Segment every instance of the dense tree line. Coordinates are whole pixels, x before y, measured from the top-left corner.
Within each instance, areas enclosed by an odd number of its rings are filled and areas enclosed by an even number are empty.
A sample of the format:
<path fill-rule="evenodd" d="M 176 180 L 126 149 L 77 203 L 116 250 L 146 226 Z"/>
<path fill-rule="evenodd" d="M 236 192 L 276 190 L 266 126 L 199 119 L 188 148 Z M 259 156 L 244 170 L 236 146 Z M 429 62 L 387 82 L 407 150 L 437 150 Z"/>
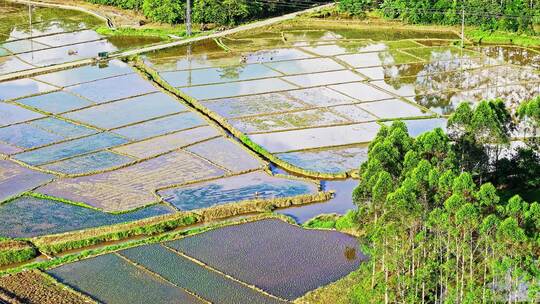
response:
<path fill-rule="evenodd" d="M 306 7 L 306 1 L 299 1 L 297 5 L 294 1 L 270 0 L 192 0 L 193 23 L 212 23 L 220 25 L 233 25 L 251 20 L 274 16 L 290 12 Z M 86 0 L 93 3 L 117 6 L 126 9 L 139 10 L 148 18 L 154 21 L 166 23 L 180 23 L 184 21 L 186 4 L 186 0 Z M 315 0 L 309 3 L 323 2 Z"/>
<path fill-rule="evenodd" d="M 406 124 L 396 121 L 389 127 L 383 127 L 369 147 L 368 161 L 362 164 L 360 181 L 352 196 L 358 207 L 356 218 L 363 232 L 361 243 L 370 260 L 361 266 L 362 279 L 355 287 L 352 298 L 359 303 L 482 303 L 528 301 L 535 302 L 540 300 L 540 203 L 526 202 L 518 194 L 505 200 L 498 195 L 513 186 L 538 188 L 540 173 L 538 138 L 532 137 L 512 155 L 504 157 L 502 152 L 508 147 L 516 127 L 510 114 L 500 100 L 480 102 L 474 109 L 468 104 L 461 104 L 448 123 L 448 134 L 441 129 L 436 129 L 414 138 L 408 135 Z M 535 135 L 534 131 L 540 124 L 540 97 L 522 105 L 517 112 L 521 128 L 529 131 L 528 137 Z M 504 162 L 523 163 L 522 167 L 513 165 L 508 177 L 503 178 L 500 173 L 505 170 Z"/>
<path fill-rule="evenodd" d="M 433 23 L 447 25 L 453 25 L 461 23 L 463 9 L 466 24 L 479 26 L 485 29 L 530 32 L 534 31 L 533 25 L 540 22 L 540 2 L 536 0 L 466 0 L 462 1 L 444 0 L 337 0 L 340 10 L 361 16 L 368 9 L 380 9 L 385 17 L 400 19 L 412 23 Z"/>

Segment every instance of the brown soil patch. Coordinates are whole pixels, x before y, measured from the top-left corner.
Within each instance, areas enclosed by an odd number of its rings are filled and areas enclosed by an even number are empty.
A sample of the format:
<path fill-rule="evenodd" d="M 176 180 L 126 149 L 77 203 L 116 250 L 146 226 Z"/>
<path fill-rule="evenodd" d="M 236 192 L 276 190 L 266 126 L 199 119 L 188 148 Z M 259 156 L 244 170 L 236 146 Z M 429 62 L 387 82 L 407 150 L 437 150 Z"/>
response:
<path fill-rule="evenodd" d="M 0 277 L 0 302 L 5 301 L 9 303 L 65 304 L 94 303 L 90 299 L 78 294 L 59 284 L 49 277 L 37 271 L 29 271 Z"/>

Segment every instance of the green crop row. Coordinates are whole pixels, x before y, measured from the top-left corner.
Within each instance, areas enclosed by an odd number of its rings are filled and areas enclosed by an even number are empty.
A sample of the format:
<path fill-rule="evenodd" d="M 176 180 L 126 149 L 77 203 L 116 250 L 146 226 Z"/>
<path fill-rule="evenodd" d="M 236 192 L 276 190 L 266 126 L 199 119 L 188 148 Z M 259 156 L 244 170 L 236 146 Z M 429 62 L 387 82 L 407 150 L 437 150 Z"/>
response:
<path fill-rule="evenodd" d="M 39 254 L 36 248 L 27 242 L 23 241 L 8 240 L 0 241 L 0 266 L 5 265 L 13 264 L 22 262 L 27 261 L 34 258 Z"/>

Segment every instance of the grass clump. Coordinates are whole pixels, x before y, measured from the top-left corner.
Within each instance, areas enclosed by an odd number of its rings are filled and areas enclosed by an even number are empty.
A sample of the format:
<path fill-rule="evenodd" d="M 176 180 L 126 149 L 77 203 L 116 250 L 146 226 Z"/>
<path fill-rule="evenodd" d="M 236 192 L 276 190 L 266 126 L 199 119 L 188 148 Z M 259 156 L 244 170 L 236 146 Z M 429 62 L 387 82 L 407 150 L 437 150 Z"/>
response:
<path fill-rule="evenodd" d="M 95 30 L 100 34 L 107 36 L 126 36 L 149 37 L 155 37 L 159 38 L 163 40 L 171 40 L 171 35 L 176 37 L 187 38 L 185 28 L 181 27 L 150 28 L 139 28 L 141 29 L 131 28 L 127 27 L 114 29 L 107 27 L 100 27 Z"/>
<path fill-rule="evenodd" d="M 150 235 L 154 235 L 170 231 L 179 227 L 188 226 L 196 223 L 200 221 L 200 216 L 192 213 L 177 213 L 177 214 L 161 216 L 134 222 L 107 226 L 49 236 L 38 237 L 32 240 L 38 247 L 43 252 L 51 254 L 57 254 L 65 251 L 87 247 L 106 242 L 116 241 L 138 236 Z"/>
<path fill-rule="evenodd" d="M 466 31 L 466 35 L 468 39 L 475 43 L 508 44 L 523 46 L 536 46 L 540 45 L 540 36 L 533 36 L 525 34 L 501 31 L 487 31 L 479 29 L 471 29 Z"/>
<path fill-rule="evenodd" d="M 310 220 L 303 224 L 303 227 L 307 228 L 320 229 L 335 229 L 341 231 L 350 231 L 355 230 L 358 226 L 356 218 L 357 214 L 355 210 L 349 210 L 345 215 L 329 214 L 325 214 L 319 215 Z"/>
<path fill-rule="evenodd" d="M 319 215 L 303 224 L 303 227 L 307 228 L 322 229 L 334 229 L 336 225 L 336 221 L 339 217 L 339 215 L 335 214 L 322 214 L 324 215 Z"/>
<path fill-rule="evenodd" d="M 29 243 L 25 241 L 11 240 L 6 239 L 0 241 L 0 266 L 5 265 L 13 264 L 27 261 L 37 257 L 39 253 L 37 249 Z"/>

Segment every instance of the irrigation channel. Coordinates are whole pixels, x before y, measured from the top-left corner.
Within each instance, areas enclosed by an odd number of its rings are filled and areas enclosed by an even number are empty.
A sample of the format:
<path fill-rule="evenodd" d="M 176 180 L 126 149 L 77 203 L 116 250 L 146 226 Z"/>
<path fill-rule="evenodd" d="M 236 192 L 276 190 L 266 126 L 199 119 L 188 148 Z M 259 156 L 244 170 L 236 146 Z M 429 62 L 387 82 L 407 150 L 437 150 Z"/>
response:
<path fill-rule="evenodd" d="M 458 45 L 460 37 L 454 30 L 411 26 L 398 30 L 385 23 L 377 27 L 362 22 L 329 20 L 293 14 L 202 37 L 171 42 L 145 37 L 104 36 L 95 31 L 104 21 L 81 12 L 49 7 L 32 7 L 30 17 L 27 6 L 0 1 L 0 12 L 7 18 L 0 25 L 0 215 L 1 256 L 8 260 L 0 271 L 18 274 L 0 278 L 0 287 L 9 285 L 17 295 L 17 283 L 32 277 L 36 290 L 52 290 L 50 285 L 74 288 L 73 297 L 107 303 L 136 302 L 168 302 L 175 298 L 190 303 L 288 302 L 341 278 L 357 268 L 364 259 L 353 236 L 338 231 L 305 229 L 301 225 L 319 214 L 344 214 L 355 207 L 351 199 L 360 164 L 366 159 L 369 145 L 381 127 L 401 119 L 414 137 L 435 128 L 445 128 L 447 118 L 464 99 L 473 103 L 500 96 L 510 109 L 540 93 L 540 51 L 511 45 Z M 95 61 L 96 52 L 110 52 L 110 59 Z M 148 293 L 125 292 L 144 289 L 146 285 Z M 189 273 L 190 281 L 178 273 Z M 519 129 L 513 138 L 519 142 Z M 237 252 L 246 253 L 238 260 Z"/>

